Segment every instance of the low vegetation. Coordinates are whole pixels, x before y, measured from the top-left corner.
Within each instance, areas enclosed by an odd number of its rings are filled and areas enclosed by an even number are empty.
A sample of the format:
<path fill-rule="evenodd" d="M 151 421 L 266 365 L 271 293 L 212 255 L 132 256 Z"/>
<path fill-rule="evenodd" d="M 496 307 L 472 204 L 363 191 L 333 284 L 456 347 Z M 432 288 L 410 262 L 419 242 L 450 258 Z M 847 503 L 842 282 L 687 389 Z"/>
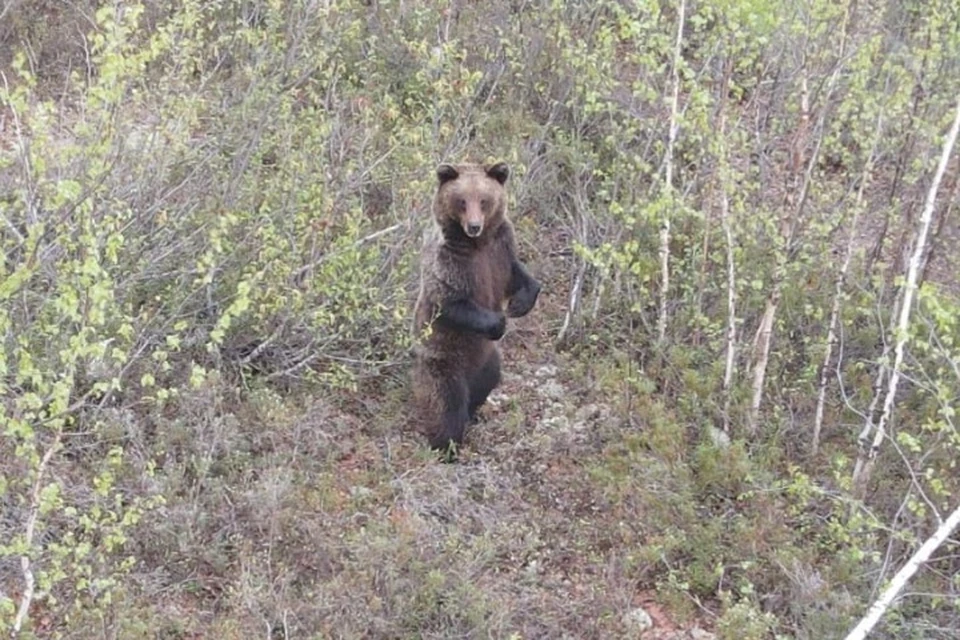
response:
<path fill-rule="evenodd" d="M 889 3 L 758 0 L 631 2 L 320 0 L 33 1 L 0 2 L 0 500 L 0 628 L 18 638 L 617 638 L 844 638 L 897 571 L 957 505 L 960 290 L 956 275 L 958 160 L 946 142 L 960 92 L 960 19 L 955 1 Z M 440 161 L 508 161 L 513 218 L 523 259 L 544 286 L 537 308 L 504 336 L 505 378 L 455 464 L 439 464 L 409 423 L 411 315 L 420 247 Z M 948 538 L 873 631 L 875 638 L 952 638 L 960 621 L 957 543 Z"/>

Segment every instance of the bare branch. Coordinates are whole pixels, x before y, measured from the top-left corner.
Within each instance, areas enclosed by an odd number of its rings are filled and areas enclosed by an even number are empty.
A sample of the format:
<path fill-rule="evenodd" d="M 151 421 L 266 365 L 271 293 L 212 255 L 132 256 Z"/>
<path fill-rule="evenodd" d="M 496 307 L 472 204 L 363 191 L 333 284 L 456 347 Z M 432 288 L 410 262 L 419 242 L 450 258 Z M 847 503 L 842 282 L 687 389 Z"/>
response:
<path fill-rule="evenodd" d="M 291 277 L 292 281 L 297 281 L 308 272 L 315 268 L 327 260 L 339 254 L 341 252 L 334 252 L 332 253 L 326 253 L 310 263 L 303 266 L 293 273 Z M 362 238 L 357 239 L 352 245 L 354 249 L 366 243 L 393 232 L 403 227 L 403 223 L 398 223 L 372 233 Z"/>
<path fill-rule="evenodd" d="M 7 13 L 18 5 L 23 0 L 10 0 L 5 3 L 1 11 L 0 9 L 0 22 L 5 18 Z"/>

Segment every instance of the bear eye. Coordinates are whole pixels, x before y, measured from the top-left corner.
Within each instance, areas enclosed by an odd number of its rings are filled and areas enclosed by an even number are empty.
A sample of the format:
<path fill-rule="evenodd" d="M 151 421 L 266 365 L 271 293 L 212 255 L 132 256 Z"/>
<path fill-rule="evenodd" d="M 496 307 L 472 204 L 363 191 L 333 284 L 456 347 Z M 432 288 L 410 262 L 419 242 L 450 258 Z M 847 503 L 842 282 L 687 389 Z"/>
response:
<path fill-rule="evenodd" d="M 461 210 L 465 210 L 466 208 L 466 203 L 465 199 L 461 198 L 460 198 L 458 199 L 457 200 L 457 207 Z"/>
<path fill-rule="evenodd" d="M 485 198 L 481 200 L 481 207 L 484 209 L 489 209 L 490 200 Z"/>

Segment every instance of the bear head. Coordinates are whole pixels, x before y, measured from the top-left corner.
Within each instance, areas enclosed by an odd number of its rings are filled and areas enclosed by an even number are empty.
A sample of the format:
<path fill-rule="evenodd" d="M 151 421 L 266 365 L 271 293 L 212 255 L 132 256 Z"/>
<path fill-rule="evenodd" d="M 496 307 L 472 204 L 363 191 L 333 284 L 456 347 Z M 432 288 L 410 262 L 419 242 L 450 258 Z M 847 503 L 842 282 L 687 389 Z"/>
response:
<path fill-rule="evenodd" d="M 434 215 L 445 236 L 452 239 L 467 237 L 475 240 L 493 235 L 504 219 L 506 207 L 506 191 L 504 186 L 509 174 L 508 166 L 501 162 L 491 165 L 462 164 L 458 165 L 442 164 L 437 168 L 438 188 L 434 204 Z"/>

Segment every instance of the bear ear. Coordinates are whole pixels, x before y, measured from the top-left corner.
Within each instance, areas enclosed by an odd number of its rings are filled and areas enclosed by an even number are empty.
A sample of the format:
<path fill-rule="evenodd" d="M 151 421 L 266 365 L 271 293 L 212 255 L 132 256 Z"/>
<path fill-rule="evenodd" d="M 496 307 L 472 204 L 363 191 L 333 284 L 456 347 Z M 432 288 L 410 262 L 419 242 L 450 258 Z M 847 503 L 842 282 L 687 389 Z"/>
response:
<path fill-rule="evenodd" d="M 488 176 L 494 179 L 502 185 L 507 181 L 509 174 L 509 168 L 507 164 L 503 162 L 499 162 L 487 168 L 486 172 Z"/>
<path fill-rule="evenodd" d="M 459 177 L 459 174 L 455 167 L 449 164 L 442 164 L 436 169 L 436 174 L 441 185 L 447 182 L 455 179 Z"/>

